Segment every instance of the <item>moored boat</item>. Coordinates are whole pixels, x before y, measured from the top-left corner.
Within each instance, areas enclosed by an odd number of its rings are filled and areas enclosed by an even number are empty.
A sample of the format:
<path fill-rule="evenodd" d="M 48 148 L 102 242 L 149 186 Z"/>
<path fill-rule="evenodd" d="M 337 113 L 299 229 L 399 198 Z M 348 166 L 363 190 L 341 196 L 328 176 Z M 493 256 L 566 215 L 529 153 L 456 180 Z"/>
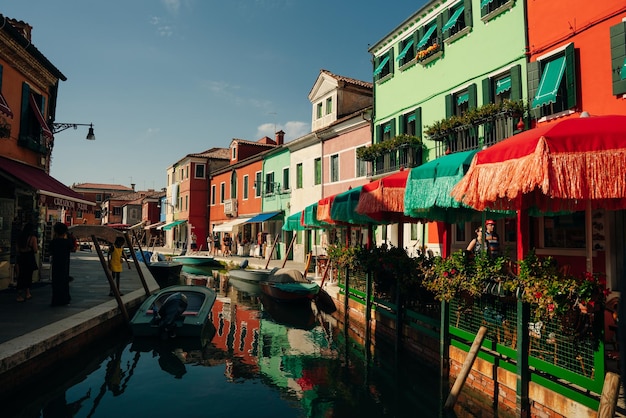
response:
<path fill-rule="evenodd" d="M 176 261 L 183 263 L 184 265 L 203 266 L 208 266 L 216 264 L 214 257 L 206 255 L 201 255 L 187 254 L 185 255 L 173 256 L 171 260 Z"/>
<path fill-rule="evenodd" d="M 319 292 L 320 288 L 318 284 L 307 280 L 299 270 L 291 269 L 279 269 L 268 276 L 267 280 L 258 282 L 263 293 L 277 300 L 284 301 L 293 301 L 312 300 Z"/>
<path fill-rule="evenodd" d="M 187 337 L 199 337 L 206 334 L 206 327 L 210 326 L 210 313 L 216 298 L 216 293 L 211 288 L 196 286 L 177 285 L 160 290 L 147 298 L 131 320 L 131 328 L 134 335 L 142 337 L 151 336 L 159 336 L 163 338 L 171 338 L 176 336 Z"/>
<path fill-rule="evenodd" d="M 264 281 L 268 279 L 269 275 L 279 269 L 278 268 L 268 269 L 247 269 L 239 269 L 229 270 L 228 274 L 230 278 L 234 278 L 236 279 L 256 282 L 260 281 Z"/>
<path fill-rule="evenodd" d="M 156 281 L 161 289 L 171 286 L 180 284 L 180 275 L 183 265 L 182 263 L 173 261 L 158 261 L 156 262 L 150 262 L 147 266 Z"/>

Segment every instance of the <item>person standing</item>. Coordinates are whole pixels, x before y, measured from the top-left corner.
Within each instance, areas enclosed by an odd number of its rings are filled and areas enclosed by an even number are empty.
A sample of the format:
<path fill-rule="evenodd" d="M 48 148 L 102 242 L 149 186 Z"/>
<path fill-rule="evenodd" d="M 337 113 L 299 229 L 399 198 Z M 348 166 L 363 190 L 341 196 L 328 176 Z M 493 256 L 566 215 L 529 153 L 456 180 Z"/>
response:
<path fill-rule="evenodd" d="M 471 240 L 467 247 L 467 251 L 470 251 L 474 253 L 472 254 L 476 254 L 482 250 L 482 227 L 479 227 L 475 230 L 476 236 L 472 241 Z"/>
<path fill-rule="evenodd" d="M 38 250 L 38 240 L 32 223 L 26 223 L 23 227 L 17 242 L 17 260 L 18 276 L 16 290 L 17 288 L 17 302 L 22 302 L 32 298 L 31 291 L 33 271 L 38 270 L 38 265 L 36 257 Z"/>
<path fill-rule="evenodd" d="M 226 256 L 230 256 L 232 255 L 231 251 L 232 245 L 232 239 L 229 233 L 225 233 L 224 235 L 223 242 L 224 246 L 223 251 L 223 255 Z"/>
<path fill-rule="evenodd" d="M 212 252 L 212 242 L 213 242 L 211 234 L 208 234 L 206 239 L 207 247 L 207 252 L 210 256 Z"/>
<path fill-rule="evenodd" d="M 490 256 L 495 257 L 500 256 L 500 242 L 499 235 L 495 231 L 495 226 L 496 222 L 493 220 L 487 220 L 485 224 L 486 226 L 486 233 L 485 237 L 486 245 L 487 250 Z"/>
<path fill-rule="evenodd" d="M 217 256 L 220 248 L 220 243 L 219 236 L 218 234 L 214 232 L 213 235 L 213 249 L 212 247 L 213 256 Z"/>
<path fill-rule="evenodd" d="M 54 237 L 49 244 L 49 251 L 52 259 L 51 264 L 52 295 L 51 306 L 65 306 L 69 304 L 71 299 L 69 286 L 70 280 L 70 254 L 74 249 L 74 244 L 68 233 L 68 227 L 64 223 L 58 222 L 53 227 Z"/>
<path fill-rule="evenodd" d="M 121 273 L 123 269 L 122 261 L 123 253 L 123 246 L 125 241 L 123 237 L 118 236 L 115 240 L 114 244 L 109 248 L 108 255 L 108 264 L 112 274 L 113 278 L 115 279 L 117 288 L 121 297 L 123 294 L 120 290 L 120 281 Z M 114 296 L 114 292 L 112 288 L 108 296 Z"/>

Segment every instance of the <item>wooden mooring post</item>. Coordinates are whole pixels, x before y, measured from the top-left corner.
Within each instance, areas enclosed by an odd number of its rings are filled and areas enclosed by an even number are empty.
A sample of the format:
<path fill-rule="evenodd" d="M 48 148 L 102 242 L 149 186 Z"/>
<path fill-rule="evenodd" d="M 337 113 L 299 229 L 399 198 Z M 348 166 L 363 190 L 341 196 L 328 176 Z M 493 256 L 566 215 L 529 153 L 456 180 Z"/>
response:
<path fill-rule="evenodd" d="M 444 406 L 444 410 L 452 409 L 465 382 L 471 370 L 473 364 L 487 332 L 487 327 L 481 326 L 478 331 L 460 372 L 452 388 Z"/>
<path fill-rule="evenodd" d="M 600 418 L 610 418 L 614 417 L 620 389 L 620 378 L 618 374 L 611 372 L 607 372 L 605 376 L 597 417 Z"/>

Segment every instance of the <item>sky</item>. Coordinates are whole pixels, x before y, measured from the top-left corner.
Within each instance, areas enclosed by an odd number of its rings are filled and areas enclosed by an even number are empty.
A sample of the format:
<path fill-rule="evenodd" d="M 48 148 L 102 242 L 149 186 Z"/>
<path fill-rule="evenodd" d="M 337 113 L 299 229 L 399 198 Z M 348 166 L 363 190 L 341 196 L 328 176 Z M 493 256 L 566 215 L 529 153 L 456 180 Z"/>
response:
<path fill-rule="evenodd" d="M 338 75 L 372 82 L 371 54 L 367 50 L 392 31 L 420 8 L 426 1 L 388 0 L 382 12 L 379 2 L 368 0 L 89 0 L 3 0 L 0 6 L 0 13 L 7 17 L 24 21 L 32 26 L 32 43 L 68 80 L 60 82 L 56 113 L 56 123 L 93 123 L 96 141 L 86 141 L 88 127 L 69 128 L 56 134 L 50 174 L 64 184 L 95 183 L 135 185 L 136 190 L 161 189 L 167 185 L 167 168 L 187 155 L 216 147 L 228 148 L 233 138 L 255 141 L 283 129 L 286 143 L 311 131 L 311 105 L 308 95 L 322 68 Z"/>

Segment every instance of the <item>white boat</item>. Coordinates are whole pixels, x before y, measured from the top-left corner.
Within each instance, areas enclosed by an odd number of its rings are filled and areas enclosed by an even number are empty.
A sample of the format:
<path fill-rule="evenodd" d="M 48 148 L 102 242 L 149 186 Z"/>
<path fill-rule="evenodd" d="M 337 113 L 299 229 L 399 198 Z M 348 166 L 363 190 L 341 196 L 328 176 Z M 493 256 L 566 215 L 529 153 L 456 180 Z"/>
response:
<path fill-rule="evenodd" d="M 263 281 L 267 280 L 270 274 L 279 268 L 267 269 L 253 269 L 255 268 L 247 269 L 239 269 L 229 270 L 228 273 L 229 277 L 232 278 L 254 282 Z"/>

